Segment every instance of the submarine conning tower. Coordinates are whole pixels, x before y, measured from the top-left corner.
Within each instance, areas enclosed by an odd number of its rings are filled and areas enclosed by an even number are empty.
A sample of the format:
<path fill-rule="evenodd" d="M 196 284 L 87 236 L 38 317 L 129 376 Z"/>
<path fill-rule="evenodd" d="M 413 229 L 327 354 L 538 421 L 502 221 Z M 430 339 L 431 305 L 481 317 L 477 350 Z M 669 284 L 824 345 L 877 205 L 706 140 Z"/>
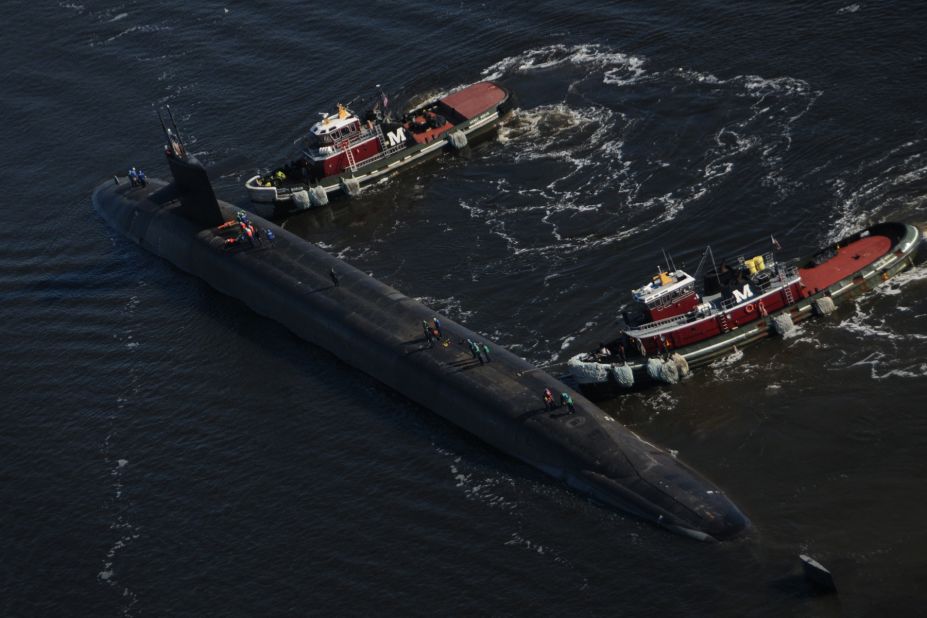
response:
<path fill-rule="evenodd" d="M 189 155 L 175 122 L 169 105 L 166 109 L 168 116 L 167 124 L 162 114 L 158 112 L 160 122 L 166 138 L 165 154 L 181 205 L 177 214 L 205 228 L 218 226 L 225 222 L 206 169 L 195 157 Z"/>
<path fill-rule="evenodd" d="M 748 518 L 715 486 L 672 455 L 637 436 L 578 393 L 516 355 L 280 227 L 255 215 L 247 215 L 254 237 L 229 244 L 229 230 L 235 230 L 237 208 L 216 199 L 206 170 L 187 153 L 172 119 L 170 128 L 162 122 L 168 139 L 166 157 L 174 182 L 152 179 L 142 188 L 122 181 L 102 183 L 93 194 L 94 206 L 113 227 L 144 247 L 225 294 L 237 298 L 257 312 L 278 321 L 304 340 L 319 346 L 489 444 L 617 510 L 700 540 L 722 540 L 736 537 L 749 528 Z M 550 409 L 541 398 L 546 388 L 574 402 Z M 489 346 L 488 358 L 477 359 L 466 340 Z M 423 322 L 433 325 L 436 317 L 440 323 L 438 341 L 424 333 Z"/>

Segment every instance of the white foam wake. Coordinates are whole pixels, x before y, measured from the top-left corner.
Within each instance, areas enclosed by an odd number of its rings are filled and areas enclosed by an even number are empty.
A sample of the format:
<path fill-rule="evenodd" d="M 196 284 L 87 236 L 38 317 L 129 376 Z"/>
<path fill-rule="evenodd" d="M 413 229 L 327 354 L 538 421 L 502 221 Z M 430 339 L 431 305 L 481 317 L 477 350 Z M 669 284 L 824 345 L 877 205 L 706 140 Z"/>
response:
<path fill-rule="evenodd" d="M 460 202 L 474 218 L 484 218 L 490 230 L 505 239 L 514 255 L 564 253 L 589 250 L 654 230 L 674 220 L 690 205 L 711 199 L 712 192 L 730 177 L 742 160 L 758 159 L 766 169 L 765 182 L 783 194 L 795 187 L 782 174 L 782 156 L 791 146 L 793 125 L 809 110 L 819 95 L 805 81 L 789 77 L 767 78 L 755 75 L 740 75 L 725 79 L 682 67 L 663 70 L 651 70 L 645 57 L 627 54 L 600 44 L 545 46 L 502 59 L 482 71 L 487 79 L 544 80 L 546 91 L 564 93 L 561 101 L 516 110 L 513 119 L 499 130 L 504 154 L 516 166 L 545 165 L 547 182 L 522 181 L 519 187 L 498 183 L 499 194 L 517 193 L 516 207 L 498 208 L 498 199 Z M 679 158 L 676 145 L 653 140 L 649 127 L 674 133 L 669 124 L 682 121 L 679 131 L 686 130 L 685 117 L 671 111 L 699 105 L 705 95 L 715 98 L 734 111 L 711 119 L 704 138 L 687 141 L 686 147 L 701 147 L 701 152 Z M 655 124 L 650 111 L 597 102 L 584 94 L 586 80 L 599 81 L 609 87 L 632 90 L 641 83 L 680 98 L 667 104 L 666 121 Z M 527 241 L 510 221 L 521 220 L 530 210 L 550 228 L 550 242 Z M 580 223 L 584 212 L 600 222 L 604 214 L 611 224 L 599 225 L 594 232 L 578 235 L 562 225 Z M 681 177 L 672 187 L 657 181 L 670 166 L 673 160 L 671 176 Z"/>

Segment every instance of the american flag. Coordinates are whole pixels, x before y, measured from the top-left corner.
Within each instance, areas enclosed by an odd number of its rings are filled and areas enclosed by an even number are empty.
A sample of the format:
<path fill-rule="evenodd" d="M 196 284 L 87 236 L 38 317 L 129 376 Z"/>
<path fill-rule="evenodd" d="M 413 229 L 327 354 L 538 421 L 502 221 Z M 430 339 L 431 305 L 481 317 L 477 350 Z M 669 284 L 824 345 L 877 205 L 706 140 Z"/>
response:
<path fill-rule="evenodd" d="M 383 89 L 382 90 L 381 84 L 376 84 L 376 88 L 380 91 L 379 92 L 381 98 L 378 105 L 382 105 L 384 109 L 388 107 L 389 100 L 387 95 Z"/>

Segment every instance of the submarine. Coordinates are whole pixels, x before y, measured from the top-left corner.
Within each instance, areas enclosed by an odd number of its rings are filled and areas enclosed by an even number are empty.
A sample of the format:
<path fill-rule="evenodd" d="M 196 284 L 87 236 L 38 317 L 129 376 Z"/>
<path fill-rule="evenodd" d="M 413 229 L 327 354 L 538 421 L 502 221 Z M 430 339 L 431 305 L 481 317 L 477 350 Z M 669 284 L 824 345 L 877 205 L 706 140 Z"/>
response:
<path fill-rule="evenodd" d="M 305 341 L 318 346 L 506 454 L 515 457 L 606 506 L 677 533 L 703 541 L 726 541 L 747 533 L 751 522 L 722 491 L 674 456 L 637 435 L 572 389 L 503 347 L 493 343 L 490 362 L 479 361 L 462 342 L 467 339 L 484 343 L 488 340 L 262 217 L 242 213 L 233 205 L 217 200 L 207 170 L 186 148 L 172 117 L 160 120 L 168 143 L 164 151 L 171 180 L 114 177 L 95 187 L 92 204 L 106 223 L 129 239 L 224 294 L 240 300 L 257 313 L 279 322 Z M 550 410 L 541 397 L 546 389 L 573 397 L 569 406 Z M 423 332 L 423 321 L 440 319 L 440 341 Z M 230 236 L 230 230 L 247 227 L 248 235 Z"/>

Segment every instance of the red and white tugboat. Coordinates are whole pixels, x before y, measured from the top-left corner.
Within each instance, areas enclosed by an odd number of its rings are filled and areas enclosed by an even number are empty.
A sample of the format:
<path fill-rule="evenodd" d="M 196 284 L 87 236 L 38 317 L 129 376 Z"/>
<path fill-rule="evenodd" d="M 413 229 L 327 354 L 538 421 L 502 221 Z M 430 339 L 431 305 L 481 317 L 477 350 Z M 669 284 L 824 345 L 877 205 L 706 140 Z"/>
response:
<path fill-rule="evenodd" d="M 486 81 L 474 84 L 408 112 L 399 121 L 393 121 L 387 111 L 388 98 L 382 91 L 376 104 L 361 117 L 339 103 L 337 113 L 327 115 L 312 126 L 295 159 L 267 174 L 253 176 L 245 184 L 253 202 L 278 204 L 298 209 L 327 204 L 330 196 L 339 193 L 357 195 L 364 186 L 447 149 L 460 150 L 476 137 L 496 127 L 511 105 L 511 97 L 507 89 L 493 82 Z"/>
<path fill-rule="evenodd" d="M 774 334 L 783 335 L 808 316 L 829 314 L 841 302 L 865 292 L 913 265 L 924 242 L 921 228 L 905 223 L 890 222 L 874 225 L 804 259 L 780 261 L 771 253 L 716 267 L 700 282 L 682 270 L 663 271 L 632 293 L 637 311 L 623 311 L 625 326 L 614 340 L 600 345 L 598 350 L 573 356 L 567 363 L 570 375 L 587 395 L 605 397 L 640 383 L 655 382 L 674 383 L 689 373 L 691 367 L 702 365 L 733 350 Z M 701 261 L 715 263 L 709 248 Z"/>

